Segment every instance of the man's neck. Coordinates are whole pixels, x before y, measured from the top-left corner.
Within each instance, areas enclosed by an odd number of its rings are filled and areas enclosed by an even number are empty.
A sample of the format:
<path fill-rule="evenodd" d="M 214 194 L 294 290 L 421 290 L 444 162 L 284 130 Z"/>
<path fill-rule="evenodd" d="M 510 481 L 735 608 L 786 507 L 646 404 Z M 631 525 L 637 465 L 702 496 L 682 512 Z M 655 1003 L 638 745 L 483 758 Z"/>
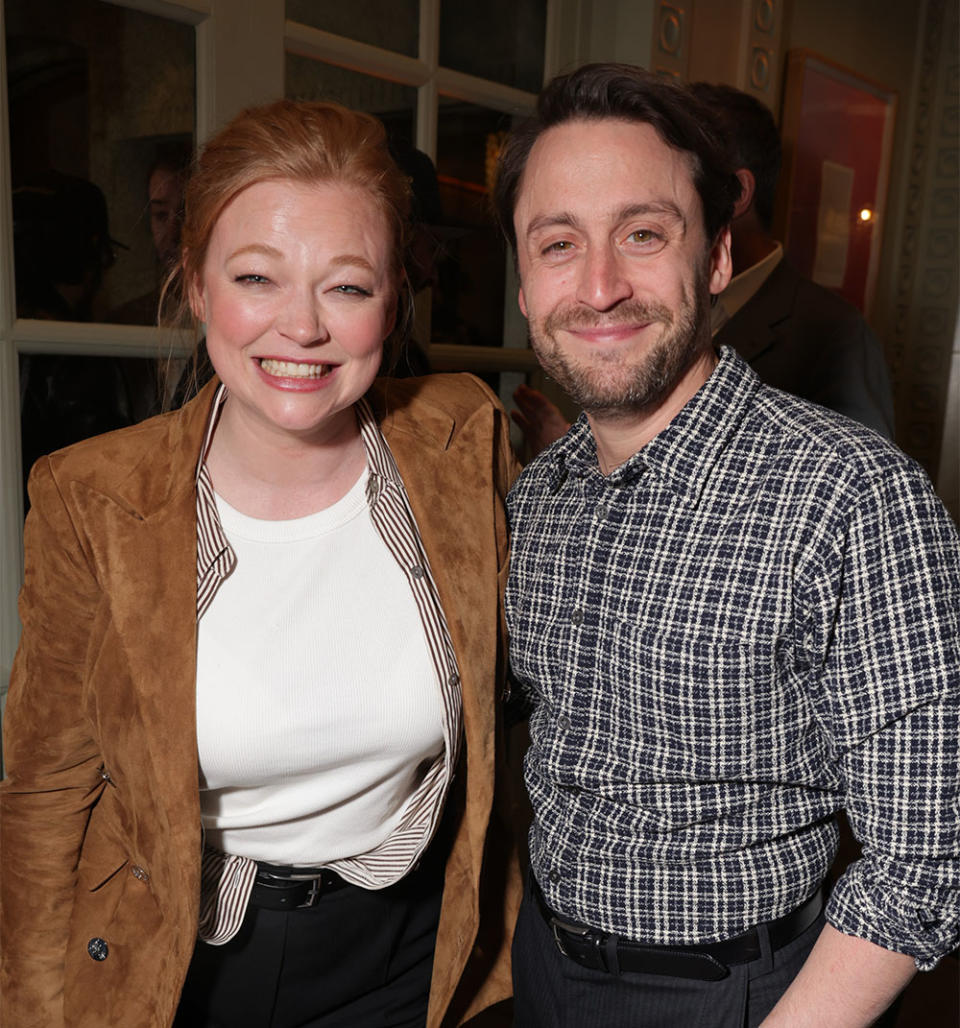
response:
<path fill-rule="evenodd" d="M 586 413 L 596 444 L 598 461 L 601 472 L 606 475 L 625 462 L 663 431 L 706 382 L 717 364 L 717 355 L 712 347 L 706 347 L 689 367 L 667 396 L 663 398 L 650 410 L 623 409 Z"/>

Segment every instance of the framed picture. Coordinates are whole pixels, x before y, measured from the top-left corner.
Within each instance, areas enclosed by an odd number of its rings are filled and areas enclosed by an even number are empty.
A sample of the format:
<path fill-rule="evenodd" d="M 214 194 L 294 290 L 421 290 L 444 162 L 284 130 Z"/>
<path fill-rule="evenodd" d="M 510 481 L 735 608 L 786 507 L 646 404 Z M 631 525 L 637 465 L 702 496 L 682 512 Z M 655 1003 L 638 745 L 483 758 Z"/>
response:
<path fill-rule="evenodd" d="M 801 273 L 844 296 L 866 315 L 870 312 L 881 248 L 897 99 L 895 93 L 805 49 L 789 52 L 781 124 L 784 158 L 779 188 L 775 229 L 789 257 Z"/>

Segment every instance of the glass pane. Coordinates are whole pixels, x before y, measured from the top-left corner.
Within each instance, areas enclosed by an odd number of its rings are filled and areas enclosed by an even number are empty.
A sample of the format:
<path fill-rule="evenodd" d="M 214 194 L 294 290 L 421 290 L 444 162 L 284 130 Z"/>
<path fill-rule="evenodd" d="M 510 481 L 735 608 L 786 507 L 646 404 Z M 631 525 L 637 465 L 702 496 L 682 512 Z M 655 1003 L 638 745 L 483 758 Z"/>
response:
<path fill-rule="evenodd" d="M 286 19 L 323 30 L 351 39 L 415 57 L 418 52 L 419 20 L 419 0 L 353 0 L 349 3 L 321 2 L 314 0 L 286 0 Z"/>
<path fill-rule="evenodd" d="M 489 0 L 482 4 L 468 4 L 455 0 L 443 0 L 441 7 L 439 53 L 439 61 L 442 66 L 536 93 L 543 85 L 546 18 L 546 0 Z"/>
<path fill-rule="evenodd" d="M 311 59 L 287 53 L 285 65 L 285 96 L 290 99 L 305 100 L 329 100 L 338 102 L 352 109 L 374 114 L 384 122 L 390 139 L 412 144 L 414 129 L 414 118 L 416 106 L 416 89 Z"/>
<path fill-rule="evenodd" d="M 194 29 L 182 24 L 94 0 L 7 0 L 5 6 L 18 316 L 61 320 L 154 322 L 159 284 L 171 247 L 176 246 L 180 200 L 179 169 L 189 160 L 195 128 Z"/>
<path fill-rule="evenodd" d="M 506 247 L 493 221 L 490 206 L 490 191 L 497 153 L 510 123 L 510 116 L 467 103 L 441 98 L 438 122 L 438 173 L 440 202 L 442 209 L 432 306 L 431 341 L 500 347 L 503 340 L 504 276 L 506 265 Z"/>
<path fill-rule="evenodd" d="M 157 412 L 160 408 L 159 365 L 157 359 L 35 354 L 21 354 L 19 362 L 21 405 L 22 455 L 24 486 L 30 468 L 39 457 L 85 438 L 135 423 Z"/>

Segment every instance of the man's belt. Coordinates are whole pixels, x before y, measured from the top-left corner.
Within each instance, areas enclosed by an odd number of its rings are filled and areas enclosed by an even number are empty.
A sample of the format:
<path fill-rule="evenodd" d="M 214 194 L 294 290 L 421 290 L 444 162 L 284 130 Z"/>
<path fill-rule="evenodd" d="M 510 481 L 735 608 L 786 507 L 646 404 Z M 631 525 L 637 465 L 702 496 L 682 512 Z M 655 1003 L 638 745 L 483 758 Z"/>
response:
<path fill-rule="evenodd" d="M 547 905 L 539 886 L 531 875 L 533 893 L 561 954 L 584 967 L 615 974 L 623 971 L 711 981 L 727 978 L 730 966 L 751 962 L 761 956 L 760 929 L 765 928 L 769 937 L 771 951 L 776 951 L 795 939 L 815 922 L 824 907 L 823 887 L 792 912 L 729 939 L 702 945 L 645 945 L 624 939 L 617 935 L 571 923 L 556 915 Z"/>

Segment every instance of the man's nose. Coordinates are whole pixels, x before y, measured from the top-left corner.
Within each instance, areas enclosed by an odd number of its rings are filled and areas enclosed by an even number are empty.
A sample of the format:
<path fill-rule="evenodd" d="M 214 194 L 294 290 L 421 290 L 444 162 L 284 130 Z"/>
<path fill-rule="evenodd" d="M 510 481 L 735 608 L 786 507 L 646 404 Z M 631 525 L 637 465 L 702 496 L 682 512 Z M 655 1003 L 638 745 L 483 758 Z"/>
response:
<path fill-rule="evenodd" d="M 582 263 L 577 298 L 581 302 L 599 311 L 608 310 L 632 295 L 633 290 L 622 255 L 618 254 L 612 246 L 602 246 L 589 249 Z"/>

